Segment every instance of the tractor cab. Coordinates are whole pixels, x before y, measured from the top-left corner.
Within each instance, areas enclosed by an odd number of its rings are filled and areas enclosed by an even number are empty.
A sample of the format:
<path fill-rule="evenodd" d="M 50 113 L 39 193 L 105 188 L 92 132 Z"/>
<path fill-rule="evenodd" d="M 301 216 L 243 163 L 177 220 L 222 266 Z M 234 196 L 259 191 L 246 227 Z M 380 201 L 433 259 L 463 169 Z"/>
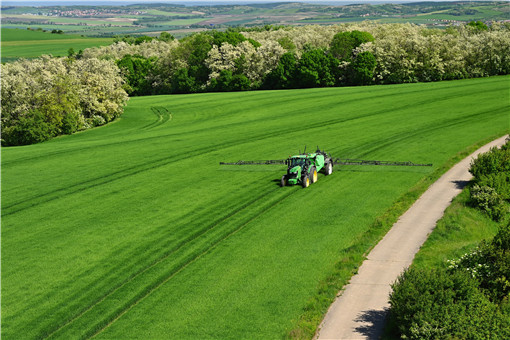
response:
<path fill-rule="evenodd" d="M 324 168 L 325 164 L 325 153 L 319 151 L 315 153 L 302 154 L 289 157 L 285 162 L 288 167 L 287 174 L 282 177 L 281 184 L 282 186 L 293 185 L 300 183 L 305 187 L 317 181 L 317 172 Z"/>
<path fill-rule="evenodd" d="M 301 180 L 302 174 L 305 174 L 309 166 L 310 162 L 307 155 L 298 155 L 290 157 L 286 160 L 286 165 L 288 166 L 287 173 L 285 181 L 287 185 L 295 185 Z"/>
<path fill-rule="evenodd" d="M 306 159 L 303 155 L 298 155 L 300 156 L 294 156 L 290 158 L 289 157 L 288 164 L 289 168 L 293 168 L 297 166 L 303 167 L 305 165 Z"/>

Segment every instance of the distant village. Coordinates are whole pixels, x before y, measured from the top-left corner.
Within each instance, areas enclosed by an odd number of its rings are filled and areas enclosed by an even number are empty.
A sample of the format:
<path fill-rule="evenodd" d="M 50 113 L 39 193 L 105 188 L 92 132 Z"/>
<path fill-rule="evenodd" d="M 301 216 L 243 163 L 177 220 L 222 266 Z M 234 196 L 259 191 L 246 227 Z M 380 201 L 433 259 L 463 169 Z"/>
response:
<path fill-rule="evenodd" d="M 100 17 L 111 16 L 112 14 L 133 15 L 140 15 L 147 14 L 147 11 L 135 10 L 131 10 L 115 8 L 91 8 L 87 9 L 83 9 L 63 10 L 57 9 L 49 11 L 46 15 L 50 16 L 67 17 Z"/>

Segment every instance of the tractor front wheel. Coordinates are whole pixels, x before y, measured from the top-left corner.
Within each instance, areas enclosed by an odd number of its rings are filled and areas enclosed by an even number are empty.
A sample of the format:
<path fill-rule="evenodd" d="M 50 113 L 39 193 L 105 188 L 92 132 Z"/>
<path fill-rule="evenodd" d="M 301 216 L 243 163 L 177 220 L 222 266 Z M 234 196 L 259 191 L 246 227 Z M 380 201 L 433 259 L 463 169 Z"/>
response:
<path fill-rule="evenodd" d="M 312 169 L 310 171 L 310 180 L 311 184 L 315 183 L 318 180 L 316 167 L 312 167 Z"/>
<path fill-rule="evenodd" d="M 285 187 L 287 183 L 286 176 L 284 176 L 286 175 L 282 176 L 280 184 L 281 184 L 281 187 Z"/>
<path fill-rule="evenodd" d="M 310 180 L 309 176 L 307 176 L 305 175 L 302 179 L 302 186 L 303 188 L 307 188 L 310 184 Z"/>

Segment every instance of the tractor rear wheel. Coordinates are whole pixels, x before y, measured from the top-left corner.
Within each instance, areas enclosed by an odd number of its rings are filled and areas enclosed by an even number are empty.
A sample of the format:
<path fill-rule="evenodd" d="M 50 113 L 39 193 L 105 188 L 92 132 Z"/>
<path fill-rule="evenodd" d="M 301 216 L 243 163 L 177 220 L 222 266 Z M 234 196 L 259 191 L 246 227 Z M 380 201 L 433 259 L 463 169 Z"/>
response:
<path fill-rule="evenodd" d="M 281 187 L 285 187 L 287 183 L 285 182 L 287 182 L 286 177 L 284 174 L 281 179 L 281 183 L 280 181 Z"/>
<path fill-rule="evenodd" d="M 317 171 L 315 165 L 310 171 L 310 181 L 312 185 L 314 183 L 317 182 Z"/>
<path fill-rule="evenodd" d="M 309 176 L 305 175 L 304 177 L 303 175 L 302 182 L 302 186 L 303 188 L 307 188 L 310 184 L 310 180 Z"/>
<path fill-rule="evenodd" d="M 325 167 L 325 174 L 326 176 L 331 174 L 333 171 L 333 166 L 332 162 L 328 162 Z"/>

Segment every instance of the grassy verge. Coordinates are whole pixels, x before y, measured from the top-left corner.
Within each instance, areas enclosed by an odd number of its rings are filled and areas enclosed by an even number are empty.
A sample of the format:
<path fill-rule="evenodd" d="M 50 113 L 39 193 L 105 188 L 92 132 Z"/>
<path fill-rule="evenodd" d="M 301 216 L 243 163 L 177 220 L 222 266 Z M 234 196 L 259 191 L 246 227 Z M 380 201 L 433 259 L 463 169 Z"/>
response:
<path fill-rule="evenodd" d="M 500 224 L 492 220 L 479 210 L 469 206 L 469 190 L 467 187 L 461 194 L 456 197 L 446 211 L 444 216 L 438 223 L 434 231 L 429 237 L 417 254 L 412 265 L 421 268 L 440 267 L 444 267 L 448 266 L 447 260 L 456 259 L 475 248 L 482 239 L 490 240 L 496 233 Z"/>

